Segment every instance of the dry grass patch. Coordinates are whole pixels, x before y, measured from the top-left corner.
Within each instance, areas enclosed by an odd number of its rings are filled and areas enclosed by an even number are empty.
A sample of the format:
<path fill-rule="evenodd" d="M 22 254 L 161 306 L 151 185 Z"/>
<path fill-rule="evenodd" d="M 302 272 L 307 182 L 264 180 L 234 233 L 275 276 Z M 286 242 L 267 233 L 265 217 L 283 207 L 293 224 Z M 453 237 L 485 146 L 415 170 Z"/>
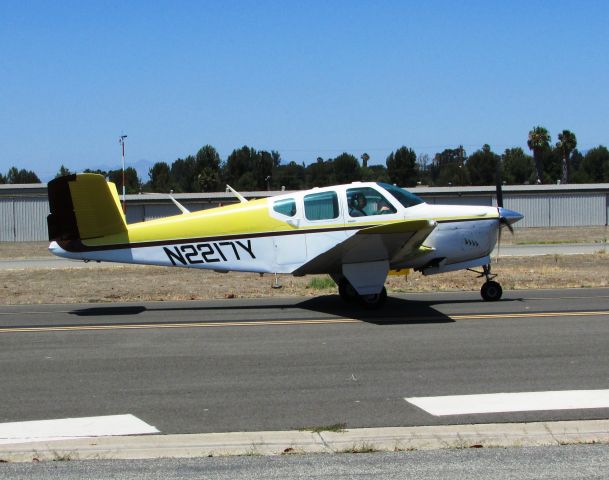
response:
<path fill-rule="evenodd" d="M 274 282 L 273 275 L 260 276 L 248 273 L 233 273 L 221 274 L 210 271 L 190 269 L 144 266 L 107 266 L 95 264 L 89 268 L 22 270 L 8 270 L 0 272 L 0 304 L 122 302 L 184 300 L 205 300 L 209 299 L 311 296 L 336 293 L 336 286 L 326 280 L 327 276 L 318 276 L 319 281 L 311 282 L 316 276 L 302 277 L 280 276 L 282 289 L 270 288 Z M 609 255 L 600 253 L 593 255 L 551 255 L 532 257 L 504 257 L 497 263 L 493 263 L 493 268 L 505 290 L 531 288 L 604 287 L 609 286 Z M 413 273 L 407 277 L 389 277 L 386 284 L 389 294 L 432 291 L 478 291 L 483 281 L 472 273 L 460 271 L 426 277 L 418 273 Z"/>
<path fill-rule="evenodd" d="M 608 230 L 606 226 L 592 227 L 571 227 L 549 228 L 518 228 L 516 225 L 513 236 L 506 232 L 502 236 L 502 241 L 506 244 L 537 244 L 576 243 L 606 243 L 608 238 Z"/>
<path fill-rule="evenodd" d="M 54 257 L 48 250 L 49 242 L 0 242 L 0 260 L 5 259 L 20 259 Z"/>

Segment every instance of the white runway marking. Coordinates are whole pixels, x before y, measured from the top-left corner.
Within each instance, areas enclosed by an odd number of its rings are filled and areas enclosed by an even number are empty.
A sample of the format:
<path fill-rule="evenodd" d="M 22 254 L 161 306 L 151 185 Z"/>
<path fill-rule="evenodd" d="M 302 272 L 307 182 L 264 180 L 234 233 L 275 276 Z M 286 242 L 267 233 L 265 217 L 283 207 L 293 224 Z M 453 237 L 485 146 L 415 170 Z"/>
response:
<path fill-rule="evenodd" d="M 0 424 L 0 444 L 10 444 L 62 440 L 89 437 L 124 435 L 160 433 L 157 429 L 130 414 L 119 415 L 60 419 L 4 423 Z"/>
<path fill-rule="evenodd" d="M 573 390 L 571 391 L 556 391 L 534 392 L 506 393 L 425 397 L 417 397 L 405 398 L 406 401 L 418 407 L 435 416 L 509 412 L 559 410 L 576 409 L 609 408 L 609 390 Z"/>

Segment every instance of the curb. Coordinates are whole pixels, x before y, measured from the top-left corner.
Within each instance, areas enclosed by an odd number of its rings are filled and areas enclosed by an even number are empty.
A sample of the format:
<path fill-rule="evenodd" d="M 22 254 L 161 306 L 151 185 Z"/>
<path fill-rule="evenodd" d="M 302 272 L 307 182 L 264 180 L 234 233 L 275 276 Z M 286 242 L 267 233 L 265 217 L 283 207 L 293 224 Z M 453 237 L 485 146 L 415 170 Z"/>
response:
<path fill-rule="evenodd" d="M 270 455 L 316 453 L 365 453 L 377 451 L 405 451 L 429 449 L 512 447 L 600 443 L 609 444 L 609 420 L 484 424 L 410 427 L 393 427 L 349 429 L 342 432 L 279 431 L 240 432 L 193 434 L 127 436 L 103 437 L 0 445 L 0 462 L 24 462 L 50 460 L 61 461 L 95 459 L 123 459 L 184 458 L 237 455 Z"/>

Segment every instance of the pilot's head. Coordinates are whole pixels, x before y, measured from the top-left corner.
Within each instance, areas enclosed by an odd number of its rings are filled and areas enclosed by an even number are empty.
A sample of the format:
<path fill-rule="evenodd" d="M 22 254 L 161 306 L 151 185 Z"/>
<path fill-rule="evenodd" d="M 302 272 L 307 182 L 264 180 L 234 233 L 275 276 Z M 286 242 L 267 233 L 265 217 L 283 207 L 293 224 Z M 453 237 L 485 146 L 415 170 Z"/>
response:
<path fill-rule="evenodd" d="M 364 208 L 367 204 L 367 200 L 364 194 L 362 193 L 356 193 L 354 196 L 353 203 L 354 207 L 360 209 L 360 210 Z"/>

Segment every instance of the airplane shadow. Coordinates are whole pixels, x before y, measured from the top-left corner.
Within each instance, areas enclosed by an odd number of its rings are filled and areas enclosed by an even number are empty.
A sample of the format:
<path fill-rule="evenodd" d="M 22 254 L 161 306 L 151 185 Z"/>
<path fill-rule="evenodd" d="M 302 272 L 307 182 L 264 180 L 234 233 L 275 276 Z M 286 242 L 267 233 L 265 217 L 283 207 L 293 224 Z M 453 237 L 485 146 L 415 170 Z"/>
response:
<path fill-rule="evenodd" d="M 112 306 L 96 307 L 74 310 L 68 313 L 73 315 L 82 316 L 89 316 L 93 317 L 97 316 L 116 315 L 136 315 L 144 312 L 148 309 L 144 306 L 134 305 L 132 306 Z"/>
<path fill-rule="evenodd" d="M 125 316 L 138 315 L 146 312 L 163 311 L 171 312 L 188 311 L 215 312 L 277 310 L 291 310 L 300 309 L 323 314 L 331 317 L 356 319 L 368 323 L 378 325 L 392 325 L 454 323 L 451 317 L 439 311 L 437 307 L 444 304 L 470 304 L 474 305 L 481 303 L 479 299 L 445 300 L 438 299 L 434 301 L 412 300 L 394 297 L 389 297 L 383 309 L 375 310 L 367 310 L 356 304 L 347 304 L 337 295 L 324 295 L 307 299 L 295 304 L 288 301 L 283 302 L 278 298 L 274 304 L 234 305 L 227 304 L 204 306 L 191 306 L 186 302 L 179 306 L 173 305 L 147 307 L 143 305 L 101 306 L 72 310 L 70 314 L 83 317 L 110 316 Z M 296 320 L 303 319 L 292 314 L 286 320 L 292 319 Z M 212 317 L 204 319 L 212 322 L 220 320 Z"/>
<path fill-rule="evenodd" d="M 342 318 L 352 318 L 376 325 L 423 324 L 446 323 L 453 323 L 455 321 L 451 318 L 433 307 L 444 302 L 436 302 L 409 300 L 389 297 L 384 307 L 378 310 L 367 310 L 356 304 L 345 304 L 338 295 L 326 295 L 305 300 L 296 306 L 300 308 Z"/>

